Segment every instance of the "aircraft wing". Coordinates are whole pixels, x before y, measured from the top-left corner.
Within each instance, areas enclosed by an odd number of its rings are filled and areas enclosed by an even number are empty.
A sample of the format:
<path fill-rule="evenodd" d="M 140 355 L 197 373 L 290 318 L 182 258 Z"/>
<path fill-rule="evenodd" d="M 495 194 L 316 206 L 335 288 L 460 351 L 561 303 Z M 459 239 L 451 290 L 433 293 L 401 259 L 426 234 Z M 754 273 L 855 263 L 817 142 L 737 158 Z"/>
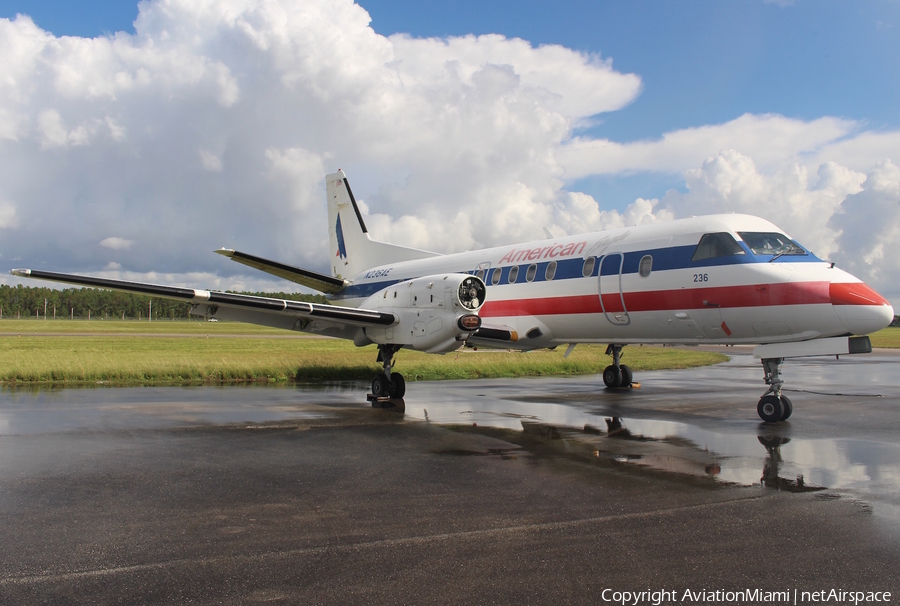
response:
<path fill-rule="evenodd" d="M 231 249 L 222 248 L 213 252 L 227 257 L 234 261 L 262 271 L 305 286 L 324 293 L 335 293 L 344 288 L 347 283 L 342 279 L 269 260 Z"/>
<path fill-rule="evenodd" d="M 194 305 L 190 314 L 253 323 L 287 329 L 299 330 L 337 337 L 350 338 L 361 328 L 372 326 L 392 326 L 399 321 L 394 314 L 368 310 L 205 290 L 168 286 L 26 269 L 14 269 L 10 273 L 16 276 L 126 292 L 188 302 Z"/>

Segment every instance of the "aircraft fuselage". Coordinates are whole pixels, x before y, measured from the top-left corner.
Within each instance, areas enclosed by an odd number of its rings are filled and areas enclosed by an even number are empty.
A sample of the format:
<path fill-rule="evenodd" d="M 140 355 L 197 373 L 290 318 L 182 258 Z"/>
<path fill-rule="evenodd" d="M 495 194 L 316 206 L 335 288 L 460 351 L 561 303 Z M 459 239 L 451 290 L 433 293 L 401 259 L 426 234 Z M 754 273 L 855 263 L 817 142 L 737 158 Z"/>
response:
<path fill-rule="evenodd" d="M 858 279 L 789 240 L 786 248 L 772 250 L 762 234 L 771 240 L 784 233 L 770 222 L 748 215 L 715 215 L 433 257 L 370 268 L 351 279 L 351 285 L 331 298 L 338 305 L 357 306 L 377 291 L 417 277 L 445 273 L 467 273 L 480 276 L 487 286 L 486 300 L 479 314 L 486 324 L 506 326 L 517 332 L 518 340 L 511 346 L 529 349 L 576 342 L 713 344 L 776 343 L 853 334 L 862 335 L 885 327 L 893 318 L 893 309 L 882 297 Z M 714 239 L 731 238 L 733 243 L 709 242 Z"/>

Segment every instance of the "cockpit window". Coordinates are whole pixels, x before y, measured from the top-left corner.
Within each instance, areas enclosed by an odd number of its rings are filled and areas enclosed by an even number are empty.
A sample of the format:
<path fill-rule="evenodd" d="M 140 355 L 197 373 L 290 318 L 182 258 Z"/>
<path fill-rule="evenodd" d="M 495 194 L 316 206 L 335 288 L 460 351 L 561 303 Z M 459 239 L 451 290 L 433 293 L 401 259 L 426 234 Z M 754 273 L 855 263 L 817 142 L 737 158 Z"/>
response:
<path fill-rule="evenodd" d="M 786 235 L 776 232 L 738 232 L 742 239 L 752 251 L 755 255 L 773 255 L 777 257 L 784 255 L 806 255 L 806 251 L 791 240 Z"/>
<path fill-rule="evenodd" d="M 712 233 L 703 235 L 698 244 L 692 257 L 692 261 L 697 261 L 714 258 L 744 254 L 744 251 L 737 242 L 732 235 L 726 232 Z"/>

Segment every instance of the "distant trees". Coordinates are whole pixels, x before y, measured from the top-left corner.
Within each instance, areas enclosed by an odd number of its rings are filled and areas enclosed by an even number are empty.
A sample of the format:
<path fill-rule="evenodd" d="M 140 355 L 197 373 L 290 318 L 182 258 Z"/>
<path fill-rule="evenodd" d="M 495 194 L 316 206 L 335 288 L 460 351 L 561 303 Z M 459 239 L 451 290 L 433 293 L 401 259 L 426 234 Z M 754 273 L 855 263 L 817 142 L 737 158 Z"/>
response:
<path fill-rule="evenodd" d="M 133 318 L 147 318 L 152 299 L 152 319 L 185 319 L 189 318 L 190 303 L 114 291 L 85 288 L 71 288 L 59 290 L 43 287 L 36 287 L 0 285 L 0 310 L 3 318 L 29 318 L 37 316 L 43 317 L 45 313 L 45 300 L 47 316 L 61 318 Z M 276 293 L 241 293 L 251 295 L 321 303 L 327 302 L 323 295 L 310 295 L 280 292 Z"/>

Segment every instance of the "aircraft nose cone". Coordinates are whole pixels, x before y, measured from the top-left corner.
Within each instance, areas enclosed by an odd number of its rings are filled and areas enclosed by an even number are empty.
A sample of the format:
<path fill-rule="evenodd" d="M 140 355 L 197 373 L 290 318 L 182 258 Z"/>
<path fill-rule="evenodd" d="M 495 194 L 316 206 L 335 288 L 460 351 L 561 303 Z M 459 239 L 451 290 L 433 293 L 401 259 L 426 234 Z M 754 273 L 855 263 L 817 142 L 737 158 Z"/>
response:
<path fill-rule="evenodd" d="M 861 281 L 854 283 L 831 283 L 829 290 L 830 298 L 834 309 L 840 320 L 851 334 L 864 335 L 880 330 L 888 326 L 894 320 L 894 312 L 891 304 L 875 291 Z"/>

